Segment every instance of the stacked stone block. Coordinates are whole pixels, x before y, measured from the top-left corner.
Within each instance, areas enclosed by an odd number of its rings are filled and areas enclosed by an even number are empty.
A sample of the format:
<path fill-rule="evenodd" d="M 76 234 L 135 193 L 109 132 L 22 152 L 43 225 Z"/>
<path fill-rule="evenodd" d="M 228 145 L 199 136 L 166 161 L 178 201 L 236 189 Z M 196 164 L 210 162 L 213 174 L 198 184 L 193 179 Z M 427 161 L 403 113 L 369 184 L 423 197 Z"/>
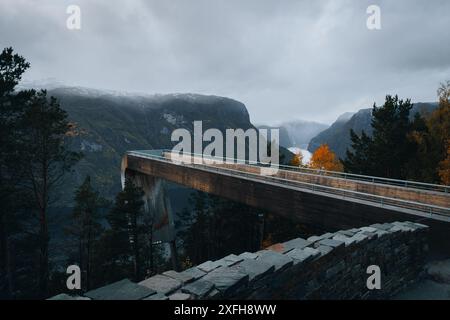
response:
<path fill-rule="evenodd" d="M 266 249 L 253 253 L 246 252 L 239 255 L 229 255 L 217 261 L 209 261 L 181 272 L 168 271 L 135 284 L 125 280 L 86 293 L 85 297 L 93 299 L 107 299 L 108 293 L 110 297 L 122 299 L 128 297 L 134 299 L 161 300 L 224 299 L 388 299 L 421 278 L 424 273 L 424 267 L 427 250 L 427 233 L 428 227 L 422 224 L 409 222 L 393 222 L 339 231 L 305 239 L 299 238 L 276 244 Z M 381 290 L 368 290 L 366 283 L 369 276 L 367 269 L 370 265 L 377 265 L 381 271 Z"/>

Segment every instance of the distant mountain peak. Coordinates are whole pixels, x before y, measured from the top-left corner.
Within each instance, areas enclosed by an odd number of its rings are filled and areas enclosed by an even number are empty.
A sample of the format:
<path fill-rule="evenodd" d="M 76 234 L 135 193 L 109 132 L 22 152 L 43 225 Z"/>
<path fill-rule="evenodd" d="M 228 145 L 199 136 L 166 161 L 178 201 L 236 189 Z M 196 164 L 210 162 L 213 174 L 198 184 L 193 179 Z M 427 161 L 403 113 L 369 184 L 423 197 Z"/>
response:
<path fill-rule="evenodd" d="M 66 84 L 54 78 L 46 78 L 48 79 L 36 80 L 24 80 L 16 87 L 20 90 L 29 89 L 46 89 L 58 95 L 71 95 L 95 98 L 121 98 L 133 100 L 144 100 L 148 102 L 160 103 L 167 102 L 174 100 L 181 100 L 192 103 L 205 104 L 215 103 L 218 101 L 234 102 L 243 106 L 241 102 L 230 98 L 214 95 L 194 93 L 169 93 L 165 94 L 159 93 L 150 93 L 112 90 L 108 89 L 102 89 Z"/>
<path fill-rule="evenodd" d="M 350 118 L 357 112 L 346 112 L 342 114 L 336 119 L 335 123 L 336 122 L 345 122 L 349 120 L 350 120 Z"/>

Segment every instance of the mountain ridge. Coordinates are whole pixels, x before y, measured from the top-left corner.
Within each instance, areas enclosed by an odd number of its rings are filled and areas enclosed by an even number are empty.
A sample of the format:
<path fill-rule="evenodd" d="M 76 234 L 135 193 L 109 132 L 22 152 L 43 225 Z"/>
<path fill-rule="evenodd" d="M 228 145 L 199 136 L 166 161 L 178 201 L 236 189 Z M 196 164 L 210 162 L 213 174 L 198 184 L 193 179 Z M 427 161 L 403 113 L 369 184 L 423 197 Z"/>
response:
<path fill-rule="evenodd" d="M 348 113 L 346 113 L 338 117 L 336 121 L 328 128 L 318 134 L 310 140 L 307 150 L 313 153 L 320 145 L 325 143 L 329 146 L 331 150 L 337 154 L 339 158 L 344 159 L 346 156 L 346 150 L 351 146 L 350 129 L 353 129 L 359 136 L 363 130 L 370 136 L 372 135 L 371 118 L 372 120 L 372 108 L 364 108 L 356 112 L 347 121 L 341 121 L 346 118 L 342 116 Z M 410 119 L 412 119 L 416 113 L 426 114 L 433 111 L 438 106 L 438 102 L 418 102 L 413 104 L 410 114 Z"/>

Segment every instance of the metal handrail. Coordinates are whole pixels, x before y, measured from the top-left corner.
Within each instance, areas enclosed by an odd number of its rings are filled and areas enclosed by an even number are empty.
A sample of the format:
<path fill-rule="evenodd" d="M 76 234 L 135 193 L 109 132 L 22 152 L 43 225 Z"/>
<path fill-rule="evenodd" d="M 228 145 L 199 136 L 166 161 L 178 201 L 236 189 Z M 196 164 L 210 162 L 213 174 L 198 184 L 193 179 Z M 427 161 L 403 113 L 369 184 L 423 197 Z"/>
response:
<path fill-rule="evenodd" d="M 398 207 L 415 211 L 421 212 L 430 217 L 441 216 L 450 221 L 450 209 L 448 208 L 412 201 L 364 193 L 356 191 L 325 186 L 318 184 L 290 180 L 277 177 L 261 175 L 256 174 L 223 167 L 212 166 L 201 164 L 184 164 L 184 166 L 191 167 L 205 171 L 214 172 L 221 174 L 226 174 L 234 176 L 240 176 L 245 178 L 249 178 L 255 181 L 261 181 L 287 185 L 292 187 L 305 189 L 317 193 L 317 192 L 335 195 L 347 199 L 352 199 L 372 202 L 380 205 L 384 207 L 389 206 Z M 128 154 L 173 164 L 173 162 L 162 155 L 150 154 L 145 151 L 130 151 Z"/>
<path fill-rule="evenodd" d="M 284 165 L 276 165 L 277 168 L 282 171 L 289 171 L 302 172 L 305 174 L 316 176 L 322 176 L 333 177 L 346 180 L 360 181 L 375 184 L 391 185 L 391 186 L 412 188 L 446 193 L 450 193 L 450 186 L 413 181 L 379 177 L 355 174 L 325 170 L 306 168 Z M 223 161 L 226 163 L 229 161 L 235 163 L 257 166 L 263 166 L 268 165 L 263 163 L 255 161 L 225 157 L 217 157 L 194 153 L 188 153 L 184 152 L 183 155 L 187 155 L 198 156 L 204 158 L 206 157 L 212 160 Z M 169 149 L 160 149 L 158 150 L 148 150 L 136 151 L 139 152 L 162 152 L 160 153 L 169 152 L 174 152 Z"/>

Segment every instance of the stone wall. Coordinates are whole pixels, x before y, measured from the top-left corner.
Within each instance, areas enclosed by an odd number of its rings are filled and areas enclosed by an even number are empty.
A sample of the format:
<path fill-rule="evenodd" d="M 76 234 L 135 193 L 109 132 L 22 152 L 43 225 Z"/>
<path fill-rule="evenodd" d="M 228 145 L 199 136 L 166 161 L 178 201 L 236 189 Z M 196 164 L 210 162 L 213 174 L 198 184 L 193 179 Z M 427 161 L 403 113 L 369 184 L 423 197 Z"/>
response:
<path fill-rule="evenodd" d="M 275 245 L 255 253 L 232 254 L 217 261 L 209 261 L 179 273 L 174 271 L 168 271 L 145 280 L 137 284 L 125 280 L 88 292 L 84 296 L 91 299 L 146 299 L 150 300 L 227 299 L 387 299 L 422 277 L 427 249 L 427 226 L 410 222 L 394 222 L 335 232 L 303 239 L 299 238 Z M 366 284 L 368 276 L 367 267 L 371 265 L 378 265 L 381 271 L 381 290 L 368 290 Z"/>

